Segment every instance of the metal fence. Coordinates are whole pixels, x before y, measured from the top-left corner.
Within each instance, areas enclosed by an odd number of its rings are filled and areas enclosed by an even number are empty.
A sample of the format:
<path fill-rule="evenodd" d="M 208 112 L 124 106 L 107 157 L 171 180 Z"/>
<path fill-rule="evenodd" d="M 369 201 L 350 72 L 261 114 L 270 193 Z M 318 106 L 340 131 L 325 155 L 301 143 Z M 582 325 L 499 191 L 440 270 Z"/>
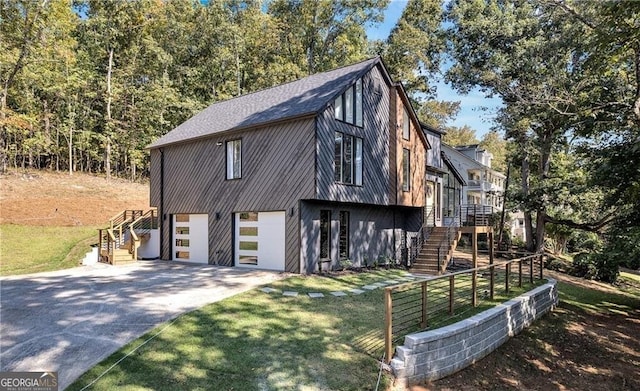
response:
<path fill-rule="evenodd" d="M 385 356 L 388 363 L 392 359 L 394 346 L 408 334 L 423 330 L 437 328 L 456 320 L 484 303 L 488 305 L 499 296 L 507 296 L 515 286 L 521 288 L 534 285 L 536 281 L 543 279 L 544 254 L 541 253 L 475 268 L 386 287 L 384 292 L 385 314 L 384 336 L 385 346 Z"/>

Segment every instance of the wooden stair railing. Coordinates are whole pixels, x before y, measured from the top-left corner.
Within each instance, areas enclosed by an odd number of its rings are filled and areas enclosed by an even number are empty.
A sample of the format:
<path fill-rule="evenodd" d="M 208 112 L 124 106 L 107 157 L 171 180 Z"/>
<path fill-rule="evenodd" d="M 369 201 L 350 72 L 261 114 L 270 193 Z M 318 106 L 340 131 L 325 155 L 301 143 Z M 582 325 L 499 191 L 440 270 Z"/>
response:
<path fill-rule="evenodd" d="M 138 250 L 142 243 L 143 239 L 149 240 L 151 230 L 158 228 L 157 210 L 151 209 L 131 223 L 129 226 L 129 231 L 131 239 L 131 251 L 134 260 L 138 260 Z"/>
<path fill-rule="evenodd" d="M 110 219 L 109 226 L 103 229 L 99 229 L 99 260 L 108 263 L 113 264 L 118 260 L 126 260 L 123 252 L 117 250 L 125 250 L 132 255 L 131 246 L 131 241 L 126 240 L 131 223 L 144 214 L 143 210 L 126 210 Z M 132 261 L 137 258 L 131 258 Z"/>

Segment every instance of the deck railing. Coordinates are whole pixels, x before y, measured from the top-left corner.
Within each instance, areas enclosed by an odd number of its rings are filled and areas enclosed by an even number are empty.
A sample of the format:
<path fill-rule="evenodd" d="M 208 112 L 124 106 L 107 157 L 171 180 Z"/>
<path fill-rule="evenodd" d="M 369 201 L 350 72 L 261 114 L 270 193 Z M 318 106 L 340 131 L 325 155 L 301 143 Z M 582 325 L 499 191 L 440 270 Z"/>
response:
<path fill-rule="evenodd" d="M 385 319 L 384 330 L 385 356 L 388 363 L 392 359 L 395 344 L 408 334 L 441 326 L 453 317 L 462 315 L 478 306 L 480 302 L 494 300 L 496 293 L 508 294 L 514 285 L 523 288 L 523 282 L 533 285 L 535 281 L 543 279 L 543 253 L 434 277 L 386 287 L 384 291 Z M 516 271 L 511 270 L 515 265 Z"/>
<path fill-rule="evenodd" d="M 116 249 L 123 247 L 127 241 L 127 237 L 129 234 L 129 230 L 130 224 L 144 214 L 144 210 L 126 210 L 111 218 L 108 227 L 103 229 L 99 229 L 99 244 L 98 242 L 99 259 L 110 262 Z"/>
<path fill-rule="evenodd" d="M 150 235 L 151 230 L 157 229 L 159 224 L 158 219 L 157 210 L 152 209 L 129 224 L 129 232 L 131 240 L 133 260 L 138 258 L 138 249 L 141 244 L 141 238 L 145 235 Z"/>
<path fill-rule="evenodd" d="M 487 205 L 473 204 L 463 204 L 460 209 L 460 220 L 464 226 L 491 226 L 493 223 L 493 216 L 498 210 L 492 206 Z"/>

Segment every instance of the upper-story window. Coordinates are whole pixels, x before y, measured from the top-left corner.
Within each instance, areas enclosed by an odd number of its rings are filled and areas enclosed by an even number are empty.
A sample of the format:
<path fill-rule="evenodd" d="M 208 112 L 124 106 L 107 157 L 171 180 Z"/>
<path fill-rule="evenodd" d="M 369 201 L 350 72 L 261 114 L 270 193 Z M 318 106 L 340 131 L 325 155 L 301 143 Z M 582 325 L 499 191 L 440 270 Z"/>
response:
<path fill-rule="evenodd" d="M 408 140 L 410 139 L 410 123 L 409 116 L 408 112 L 406 108 L 403 108 L 403 139 Z"/>
<path fill-rule="evenodd" d="M 335 171 L 334 178 L 336 182 L 357 185 L 362 185 L 363 162 L 363 139 L 339 132 L 335 132 L 335 148 L 334 163 Z"/>
<path fill-rule="evenodd" d="M 358 79 L 355 84 L 348 88 L 341 96 L 337 97 L 334 103 L 335 109 L 335 118 L 342 121 L 362 127 L 363 125 L 363 109 L 362 102 L 363 98 L 362 85 L 362 79 Z"/>
<path fill-rule="evenodd" d="M 409 191 L 410 189 L 410 151 L 407 149 L 403 149 L 403 153 L 402 168 L 403 172 L 402 179 L 402 190 L 405 191 Z"/>
<path fill-rule="evenodd" d="M 242 141 L 241 139 L 226 141 L 226 170 L 227 168 L 226 177 L 228 179 L 240 179 L 242 174 L 241 164 L 242 148 Z"/>

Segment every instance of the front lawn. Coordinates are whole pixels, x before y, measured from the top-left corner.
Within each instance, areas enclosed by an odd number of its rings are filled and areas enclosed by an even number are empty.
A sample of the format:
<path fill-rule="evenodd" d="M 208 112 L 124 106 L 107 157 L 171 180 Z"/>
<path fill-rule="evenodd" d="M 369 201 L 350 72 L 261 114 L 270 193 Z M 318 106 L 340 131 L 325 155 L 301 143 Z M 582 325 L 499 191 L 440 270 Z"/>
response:
<path fill-rule="evenodd" d="M 50 226 L 27 226 L 8 224 L 2 224 L 0 228 L 0 276 L 31 273 L 55 270 L 78 266 L 79 262 L 90 249 L 90 244 L 97 242 L 97 231 L 95 227 L 87 226 L 56 227 Z"/>
<path fill-rule="evenodd" d="M 278 290 L 269 294 L 256 289 L 181 316 L 168 326 L 163 325 L 126 346 L 86 373 L 68 389 L 79 390 L 99 377 L 90 389 L 103 390 L 121 389 L 138 390 L 146 389 L 257 390 L 372 390 L 376 388 L 383 345 L 382 329 L 384 317 L 383 292 L 380 288 L 357 295 L 348 291 L 373 283 L 393 279 L 406 273 L 398 270 L 379 270 L 360 273 L 347 273 L 335 276 L 296 276 L 275 282 L 268 286 Z M 391 378 L 383 374 L 379 390 L 385 390 Z M 134 352 L 100 377 L 107 369 L 134 349 Z M 283 291 L 294 291 L 300 294 L 296 297 L 282 296 Z M 331 291 L 344 291 L 348 296 L 334 297 Z M 324 293 L 323 298 L 309 298 L 308 293 Z M 136 348 L 155 334 L 159 334 L 143 346 Z"/>

